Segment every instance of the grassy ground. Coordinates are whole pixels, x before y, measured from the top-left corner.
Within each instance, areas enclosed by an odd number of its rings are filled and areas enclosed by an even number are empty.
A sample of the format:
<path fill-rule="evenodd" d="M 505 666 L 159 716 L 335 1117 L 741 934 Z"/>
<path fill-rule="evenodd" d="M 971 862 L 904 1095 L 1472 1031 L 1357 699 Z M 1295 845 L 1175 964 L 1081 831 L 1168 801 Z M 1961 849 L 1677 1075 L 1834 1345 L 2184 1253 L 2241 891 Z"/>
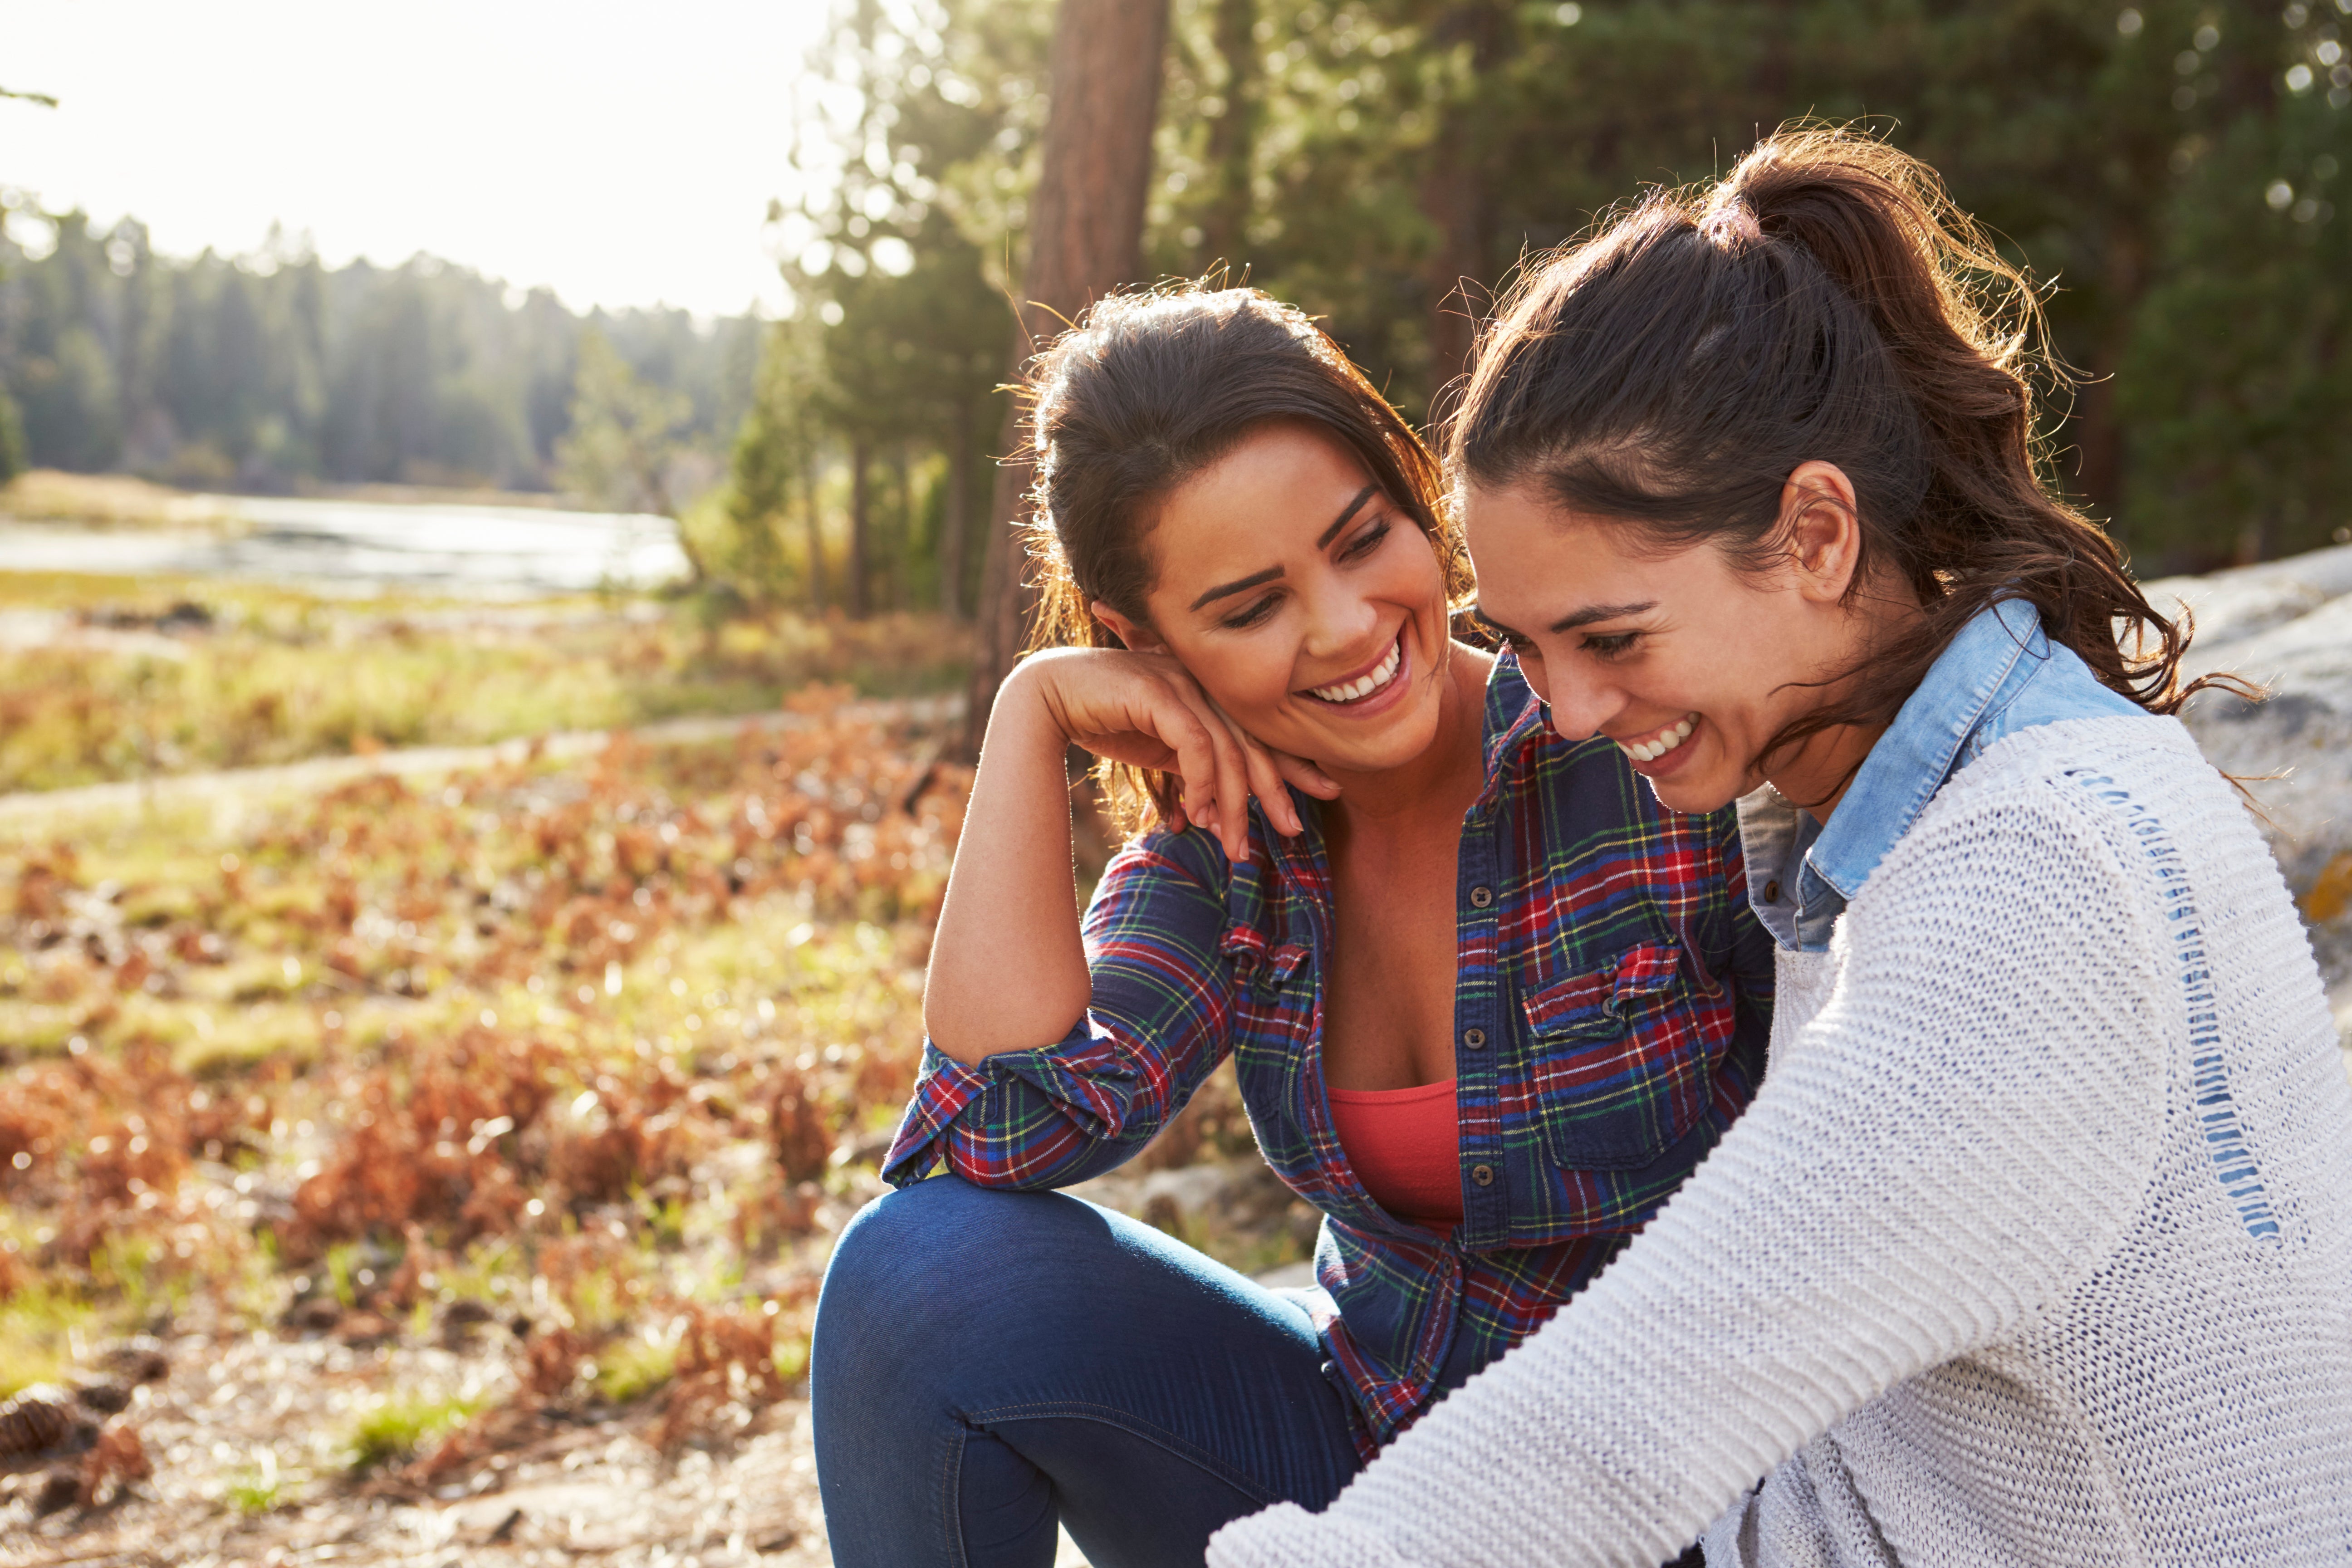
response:
<path fill-rule="evenodd" d="M 45 1561 L 438 1562 L 461 1515 L 477 1562 L 525 1563 L 609 1536 L 606 1562 L 655 1563 L 689 1536 L 705 1562 L 824 1563 L 799 1388 L 816 1286 L 837 1228 L 882 1189 L 876 1170 L 918 1064 L 921 974 L 970 782 L 937 732 L 877 720 L 848 700 L 952 689 L 961 679 L 963 635 L 938 620 L 816 621 L 785 613 L 720 615 L 701 599 L 481 604 L 330 599 L 259 584 L 0 572 L 0 794 L 582 729 L 617 732 L 600 753 L 432 777 L 373 776 L 313 795 L 237 787 L 123 816 L 0 830 L 0 1568 Z M 1098 1194 L 1247 1268 L 1303 1256 L 1303 1215 L 1256 1160 L 1227 1074 L 1151 1150 Z M 683 714 L 775 711 L 791 718 L 709 745 L 639 746 L 627 727 Z M 511 1488 L 515 1518 L 465 1514 Z M 1202 1185 L 1193 1163 L 1223 1160 L 1234 1174 Z"/>
<path fill-rule="evenodd" d="M 857 624 L 815 621 L 786 612 L 715 616 L 702 601 L 556 602 L 517 608 L 409 601 L 345 602 L 259 585 L 51 574 L 1 574 L 0 677 L 0 793 L 283 762 L 386 746 L 480 742 L 554 731 L 624 727 L 682 714 L 763 710 L 812 681 L 845 682 L 869 695 L 949 688 L 959 679 L 965 656 L 964 634 L 935 617 L 891 616 Z"/>
<path fill-rule="evenodd" d="M 57 1373 L 74 1342 L 205 1300 L 211 1310 L 275 1314 L 313 1297 L 399 1319 L 466 1293 L 499 1303 L 559 1278 L 547 1328 L 576 1332 L 583 1362 L 641 1298 L 702 1300 L 752 1277 L 793 1298 L 793 1251 L 857 1156 L 866 1163 L 912 1074 L 920 967 L 961 807 L 962 774 L 926 763 L 923 740 L 832 716 L 837 689 L 804 700 L 808 723 L 727 746 L 648 753 L 620 742 L 587 767 L 478 773 L 425 789 L 375 778 L 251 820 L 225 838 L 202 821 L 150 820 L 0 853 L 0 1395 Z"/>
<path fill-rule="evenodd" d="M 81 1447 L 16 1455 L 0 1406 L 0 1560 L 261 1562 L 295 1541 L 335 1542 L 340 1562 L 410 1562 L 382 1537 L 438 1552 L 431 1510 L 512 1486 L 535 1510 L 597 1480 L 650 1562 L 719 1501 L 678 1468 L 701 1450 L 799 1488 L 735 1531 L 742 1562 L 793 1540 L 782 1561 L 823 1562 L 797 1395 L 816 1285 L 836 1229 L 881 1188 L 875 1171 L 918 1062 L 921 974 L 970 778 L 940 760 L 945 736 L 858 717 L 837 685 L 799 691 L 794 723 L 707 746 L 647 749 L 619 739 L 598 756 L 414 781 L 378 775 L 312 797 L 166 811 L 0 842 L 0 1400 L 19 1394 L 88 1426 Z M 1238 1265 L 1259 1268 L 1301 1256 L 1306 1234 L 1280 1188 L 1188 1214 L 1137 1179 L 1133 1207 Z M 1138 1166 L 1249 1156 L 1248 1133 L 1223 1077 Z M 536 1561 L 533 1529 L 483 1521 L 476 1561 Z"/>

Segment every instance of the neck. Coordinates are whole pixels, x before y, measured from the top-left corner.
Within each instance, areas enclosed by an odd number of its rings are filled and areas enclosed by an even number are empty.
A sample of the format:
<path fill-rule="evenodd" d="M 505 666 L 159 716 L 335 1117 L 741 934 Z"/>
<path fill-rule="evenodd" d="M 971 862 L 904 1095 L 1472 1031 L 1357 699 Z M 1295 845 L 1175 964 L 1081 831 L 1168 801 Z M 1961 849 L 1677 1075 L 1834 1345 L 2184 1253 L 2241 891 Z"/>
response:
<path fill-rule="evenodd" d="M 1849 788 L 1856 773 L 1891 723 L 1881 721 L 1865 724 L 1835 725 L 1812 734 L 1767 770 L 1767 780 L 1789 800 L 1798 803 L 1824 827 Z M 1844 674 L 1821 689 L 1823 701 L 1840 702 L 1851 694 L 1859 665 L 1916 622 L 1922 611 L 1908 593 L 1883 591 L 1861 596 L 1844 657 L 1848 661 Z"/>
<path fill-rule="evenodd" d="M 1399 766 L 1370 772 L 1328 769 L 1343 788 L 1339 799 L 1323 809 L 1327 836 L 1433 816 L 1456 821 L 1475 798 L 1484 780 L 1481 748 L 1486 679 L 1492 658 L 1461 644 L 1451 644 L 1442 679 L 1439 721 L 1430 744 L 1415 758 Z"/>
<path fill-rule="evenodd" d="M 1851 785 L 1853 776 L 1886 726 L 1867 727 L 1842 726 L 1808 737 L 1789 759 L 1768 771 L 1767 782 L 1825 826 Z"/>

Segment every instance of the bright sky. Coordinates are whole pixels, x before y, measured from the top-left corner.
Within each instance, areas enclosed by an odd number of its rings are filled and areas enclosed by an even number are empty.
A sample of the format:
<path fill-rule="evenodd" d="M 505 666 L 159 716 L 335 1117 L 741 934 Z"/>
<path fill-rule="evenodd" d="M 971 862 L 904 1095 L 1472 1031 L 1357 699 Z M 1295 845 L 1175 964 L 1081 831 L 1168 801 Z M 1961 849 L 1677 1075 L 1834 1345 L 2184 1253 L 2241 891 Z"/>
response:
<path fill-rule="evenodd" d="M 0 88 L 55 95 L 58 110 L 0 100 L 0 183 L 33 193 L 51 211 L 83 207 L 103 224 L 128 214 L 147 222 L 162 252 L 256 251 L 274 221 L 310 236 L 324 260 L 398 264 L 421 249 L 520 286 L 549 285 L 572 307 L 672 304 L 708 315 L 776 307 L 782 296 L 762 228 L 769 199 L 789 189 L 795 78 L 803 48 L 827 18 L 827 0 L 0 0 Z"/>

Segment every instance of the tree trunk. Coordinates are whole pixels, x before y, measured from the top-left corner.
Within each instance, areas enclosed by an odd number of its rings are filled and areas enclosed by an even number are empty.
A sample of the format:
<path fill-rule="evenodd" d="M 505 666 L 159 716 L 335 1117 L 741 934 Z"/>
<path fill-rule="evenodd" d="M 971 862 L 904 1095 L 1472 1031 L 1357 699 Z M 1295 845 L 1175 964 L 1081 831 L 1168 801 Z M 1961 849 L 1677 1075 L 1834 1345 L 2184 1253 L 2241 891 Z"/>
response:
<path fill-rule="evenodd" d="M 1141 275 L 1140 242 L 1169 16 L 1169 0 L 1061 0 L 1049 60 L 1049 101 L 1038 187 L 1029 205 L 1028 252 L 1011 361 L 1015 378 L 1034 351 L 1093 300 Z M 999 684 L 1013 666 L 1034 615 L 1035 595 L 1015 533 L 1031 478 L 1020 401 L 1007 417 L 984 548 L 973 674 L 969 691 L 966 745 L 975 753 Z"/>
<path fill-rule="evenodd" d="M 815 471 L 818 447 L 804 422 L 800 428 L 799 483 L 804 523 L 811 609 L 822 616 L 827 600 L 821 521 L 817 501 Z"/>
<path fill-rule="evenodd" d="M 903 438 L 895 444 L 892 467 L 897 491 L 896 525 L 883 554 L 886 565 L 884 602 L 888 609 L 900 610 L 911 607 L 910 579 L 918 525 L 913 490 L 910 444 Z"/>
<path fill-rule="evenodd" d="M 1252 158 L 1255 138 L 1259 62 L 1255 37 L 1257 0 L 1216 0 L 1214 44 L 1225 68 L 1222 112 L 1210 125 L 1205 156 L 1215 183 L 1214 199 L 1203 217 L 1200 268 L 1223 263 L 1233 268 L 1236 280 L 1244 266 L 1244 228 L 1252 203 Z"/>
<path fill-rule="evenodd" d="M 847 608 L 852 619 L 865 619 L 869 614 L 869 539 L 871 500 L 869 475 L 872 458 L 867 439 L 861 436 L 851 439 L 851 523 L 847 568 Z"/>
<path fill-rule="evenodd" d="M 961 619 L 970 526 L 970 500 L 973 441 L 971 408 L 968 403 L 957 404 L 950 422 L 948 488 L 941 521 L 940 611 L 951 619 Z"/>
<path fill-rule="evenodd" d="M 1430 300 L 1428 407 L 1432 423 L 1443 417 L 1452 387 L 1467 369 L 1478 320 L 1488 306 L 1496 203 L 1478 140 L 1478 126 L 1488 111 L 1479 101 L 1475 83 L 1499 62 L 1507 37 L 1509 17 L 1498 0 L 1464 0 L 1449 8 L 1432 30 L 1433 50 L 1468 43 L 1475 85 L 1469 93 L 1438 109 L 1442 119 L 1420 195 L 1420 206 L 1438 232 L 1439 243 L 1425 279 Z"/>
<path fill-rule="evenodd" d="M 2092 375 L 2079 395 L 2080 420 L 2077 483 L 2087 505 L 2108 521 L 2109 529 L 2122 543 L 2120 521 L 2124 474 L 2123 435 L 2116 409 L 2116 379 L 2132 340 L 2138 304 L 2145 289 L 2144 246 L 2136 226 L 2116 222 L 2108 232 L 2104 268 L 2105 320 L 2092 360 Z"/>

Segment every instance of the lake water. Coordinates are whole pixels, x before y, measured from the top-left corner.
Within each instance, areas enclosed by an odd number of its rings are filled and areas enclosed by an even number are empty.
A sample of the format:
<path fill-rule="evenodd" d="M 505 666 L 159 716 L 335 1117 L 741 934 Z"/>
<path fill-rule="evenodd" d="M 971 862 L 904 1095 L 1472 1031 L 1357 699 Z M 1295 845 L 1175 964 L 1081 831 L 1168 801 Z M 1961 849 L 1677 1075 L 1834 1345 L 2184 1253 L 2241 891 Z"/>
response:
<path fill-rule="evenodd" d="M 0 570 L 212 575 L 271 580 L 358 595 L 404 590 L 485 598 L 509 598 L 592 590 L 604 584 L 642 589 L 681 578 L 688 570 L 671 520 L 653 515 L 576 512 L 529 507 L 236 497 L 226 504 L 256 527 L 239 538 L 0 522 Z"/>

